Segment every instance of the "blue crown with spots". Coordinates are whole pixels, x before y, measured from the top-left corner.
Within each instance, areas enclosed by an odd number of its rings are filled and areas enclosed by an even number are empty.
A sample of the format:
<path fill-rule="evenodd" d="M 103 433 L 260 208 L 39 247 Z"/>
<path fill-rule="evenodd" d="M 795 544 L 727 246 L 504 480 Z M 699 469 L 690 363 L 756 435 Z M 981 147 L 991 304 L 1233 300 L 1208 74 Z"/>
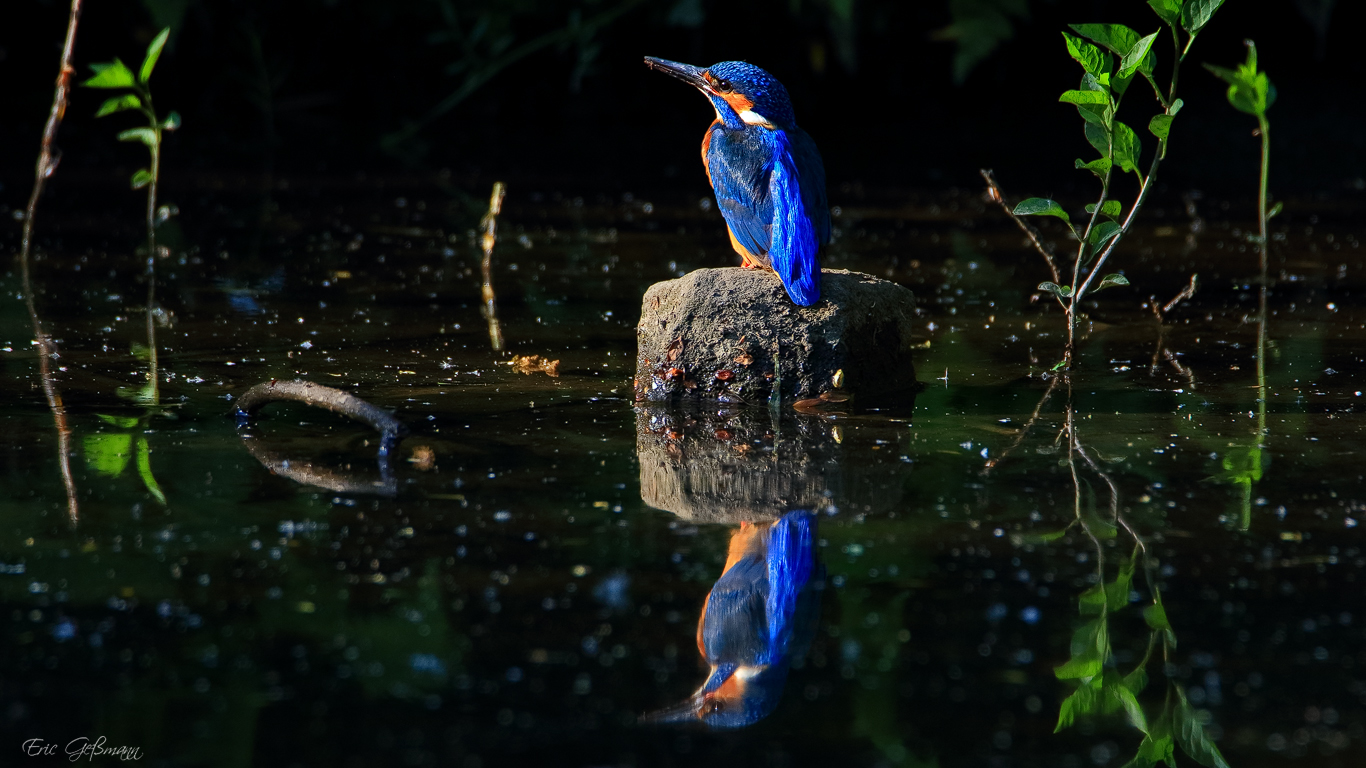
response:
<path fill-rule="evenodd" d="M 791 127 L 796 125 L 795 119 L 788 93 L 782 83 L 764 70 L 747 62 L 735 61 L 724 61 L 711 66 L 707 70 L 716 80 L 728 83 L 733 91 L 750 99 L 754 105 L 752 110 L 766 118 L 775 125 L 781 127 Z"/>

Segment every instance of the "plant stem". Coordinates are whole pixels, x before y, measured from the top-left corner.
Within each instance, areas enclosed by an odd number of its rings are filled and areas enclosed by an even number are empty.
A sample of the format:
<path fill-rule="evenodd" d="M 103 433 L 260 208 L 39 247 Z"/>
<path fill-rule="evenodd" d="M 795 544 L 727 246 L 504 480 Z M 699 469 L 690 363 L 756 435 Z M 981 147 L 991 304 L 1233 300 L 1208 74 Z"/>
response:
<path fill-rule="evenodd" d="M 492 190 L 488 212 L 482 222 L 484 232 L 481 241 L 483 256 L 481 267 L 483 281 L 481 291 L 488 328 L 491 346 L 494 351 L 502 351 L 504 343 L 500 325 L 496 313 L 496 299 L 493 286 L 492 259 L 497 237 L 497 220 L 505 194 L 505 185 L 501 182 L 496 182 Z"/>
<path fill-rule="evenodd" d="M 1268 274 L 1269 262 L 1268 211 L 1267 207 L 1269 164 L 1269 123 L 1264 115 L 1258 115 L 1262 142 L 1262 156 L 1259 195 L 1259 219 L 1261 239 L 1259 253 L 1260 281 L 1258 321 L 1257 360 L 1258 399 L 1257 404 L 1257 461 L 1261 460 L 1260 449 L 1265 448 L 1267 435 L 1266 421 L 1267 393 L 1265 363 L 1269 278 Z M 1243 518 L 1243 531 L 1250 528 L 1250 503 Z"/>
<path fill-rule="evenodd" d="M 75 71 L 71 63 L 81 10 L 81 0 L 72 0 L 67 30 L 59 66 L 51 110 L 42 135 L 34 182 L 25 215 L 19 256 L 22 290 L 38 348 L 39 371 L 46 400 L 53 417 L 58 439 L 59 465 L 67 497 L 69 521 L 74 525 L 79 519 L 77 493 L 70 465 L 72 435 L 63 401 L 51 368 L 51 360 L 58 356 L 56 345 L 43 329 L 36 307 L 30 276 L 30 257 L 37 206 L 47 179 L 55 171 L 58 161 L 53 156 L 53 143 L 69 99 L 71 77 Z"/>
<path fill-rule="evenodd" d="M 1269 136 L 1269 123 L 1264 114 L 1258 115 L 1262 149 L 1258 206 L 1260 234 L 1259 262 L 1262 284 L 1266 284 L 1268 273 L 1269 250 L 1268 231 L 1268 194 L 1270 141 Z"/>
<path fill-rule="evenodd" d="M 146 217 L 148 244 L 146 267 L 147 291 L 146 324 L 149 369 L 148 381 L 151 404 L 159 404 L 159 380 L 155 309 L 156 295 L 156 268 L 157 248 L 155 232 L 161 141 L 163 134 L 152 103 L 150 89 L 140 88 L 151 127 L 156 136 L 156 142 L 149 148 L 151 159 L 150 170 L 151 178 L 148 188 Z"/>

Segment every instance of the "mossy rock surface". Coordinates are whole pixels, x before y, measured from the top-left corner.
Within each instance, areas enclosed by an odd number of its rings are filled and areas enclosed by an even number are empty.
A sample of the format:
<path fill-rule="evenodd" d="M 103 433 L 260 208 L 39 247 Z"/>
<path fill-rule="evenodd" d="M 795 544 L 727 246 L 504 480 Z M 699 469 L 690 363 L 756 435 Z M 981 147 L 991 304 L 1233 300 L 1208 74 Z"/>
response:
<path fill-rule="evenodd" d="M 768 402 L 776 389 L 783 402 L 833 395 L 868 398 L 916 389 L 911 347 L 912 329 L 916 314 L 913 295 L 904 286 L 866 274 L 844 270 L 822 270 L 822 299 L 811 307 L 795 306 L 771 271 L 737 268 L 700 269 L 677 279 L 656 283 L 646 291 L 637 330 L 638 344 L 635 391 L 638 402 L 714 401 L 751 404 Z"/>

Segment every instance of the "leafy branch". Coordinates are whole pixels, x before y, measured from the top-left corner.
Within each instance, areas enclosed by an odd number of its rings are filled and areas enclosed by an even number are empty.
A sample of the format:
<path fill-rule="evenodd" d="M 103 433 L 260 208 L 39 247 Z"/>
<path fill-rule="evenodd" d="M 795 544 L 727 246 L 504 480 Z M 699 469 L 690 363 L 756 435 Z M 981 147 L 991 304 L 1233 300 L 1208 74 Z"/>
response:
<path fill-rule="evenodd" d="M 1247 60 L 1232 70 L 1207 64 L 1205 68 L 1229 84 L 1227 99 L 1235 109 L 1254 116 L 1259 123 L 1255 134 L 1261 138 L 1261 156 L 1258 203 L 1259 235 L 1253 238 L 1258 246 L 1260 277 L 1257 360 L 1258 400 L 1256 443 L 1253 447 L 1236 449 L 1227 453 L 1222 462 L 1222 472 L 1215 478 L 1238 486 L 1242 489 L 1240 528 L 1247 531 L 1251 524 L 1252 486 L 1260 480 L 1271 455 L 1264 452 L 1266 436 L 1266 388 L 1265 365 L 1269 247 L 1268 221 L 1282 210 L 1281 202 L 1268 207 L 1268 192 L 1270 145 L 1268 111 L 1276 100 L 1277 92 L 1265 72 L 1259 71 L 1256 44 L 1246 39 Z"/>
<path fill-rule="evenodd" d="M 1063 92 L 1058 101 L 1074 105 L 1083 121 L 1085 138 L 1100 156 L 1090 161 L 1077 159 L 1074 167 L 1092 172 L 1101 183 L 1097 201 L 1085 207 L 1086 216 L 1076 224 L 1063 206 L 1052 199 L 1034 197 L 1008 208 L 993 179 L 988 178 L 989 193 L 1030 236 L 1032 245 L 1047 260 L 1054 279 L 1040 284 L 1038 289 L 1052 295 L 1063 309 L 1068 329 L 1064 357 L 1054 369 L 1071 368 L 1076 357 L 1075 333 L 1081 301 L 1090 293 L 1130 283 L 1121 274 L 1102 272 L 1109 258 L 1130 230 L 1153 185 L 1161 162 L 1165 158 L 1172 122 L 1184 104 L 1176 95 L 1180 69 L 1193 42 L 1224 0 L 1149 0 L 1149 4 L 1170 31 L 1173 44 L 1172 78 L 1165 88 L 1157 82 L 1155 48 L 1161 29 L 1145 36 L 1122 24 L 1071 24 L 1072 33 L 1063 32 L 1066 49 L 1084 70 L 1078 88 Z M 1116 117 L 1124 95 L 1139 76 L 1150 84 L 1161 111 L 1150 119 L 1147 129 L 1158 141 L 1146 174 L 1142 171 L 1143 142 L 1136 131 Z M 1040 215 L 1060 219 L 1077 245 L 1071 266 L 1070 282 L 1064 283 L 1051 253 L 1019 218 Z M 1118 180 L 1115 172 L 1135 175 L 1139 189 L 1126 214 L 1120 200 L 1112 198 L 1112 183 Z"/>
<path fill-rule="evenodd" d="M 180 116 L 174 110 L 161 119 L 154 107 L 149 81 L 170 34 L 169 27 L 160 32 L 150 43 L 136 75 L 119 59 L 90 65 L 95 75 L 83 83 L 84 87 L 126 91 L 104 101 L 94 116 L 102 117 L 126 111 L 136 111 L 145 117 L 147 125 L 121 131 L 117 137 L 120 141 L 140 142 L 147 148 L 150 158 L 149 167 L 136 170 L 130 179 L 133 190 L 147 188 L 146 224 L 147 230 L 146 276 L 148 281 L 147 314 L 148 384 L 141 399 L 146 404 L 153 405 L 159 402 L 157 345 L 156 340 L 155 261 L 158 255 L 155 232 L 158 221 L 157 194 L 164 133 L 180 128 Z"/>

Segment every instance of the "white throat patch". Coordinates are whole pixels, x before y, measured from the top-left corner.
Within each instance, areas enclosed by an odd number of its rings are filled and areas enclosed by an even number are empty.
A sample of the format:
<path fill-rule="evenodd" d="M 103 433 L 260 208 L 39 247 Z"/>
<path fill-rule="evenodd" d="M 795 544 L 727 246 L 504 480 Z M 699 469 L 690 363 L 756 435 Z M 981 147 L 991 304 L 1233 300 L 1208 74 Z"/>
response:
<path fill-rule="evenodd" d="M 768 128 L 774 128 L 773 124 L 766 118 L 760 114 L 751 110 L 746 110 L 737 114 L 743 122 L 752 125 L 759 125 Z"/>
<path fill-rule="evenodd" d="M 746 110 L 741 112 L 737 113 L 739 118 L 746 124 L 751 125 L 757 125 L 771 129 L 776 128 L 769 120 L 760 114 L 752 110 Z M 723 123 L 725 122 L 724 117 L 719 110 L 713 105 L 717 115 L 717 119 Z"/>

